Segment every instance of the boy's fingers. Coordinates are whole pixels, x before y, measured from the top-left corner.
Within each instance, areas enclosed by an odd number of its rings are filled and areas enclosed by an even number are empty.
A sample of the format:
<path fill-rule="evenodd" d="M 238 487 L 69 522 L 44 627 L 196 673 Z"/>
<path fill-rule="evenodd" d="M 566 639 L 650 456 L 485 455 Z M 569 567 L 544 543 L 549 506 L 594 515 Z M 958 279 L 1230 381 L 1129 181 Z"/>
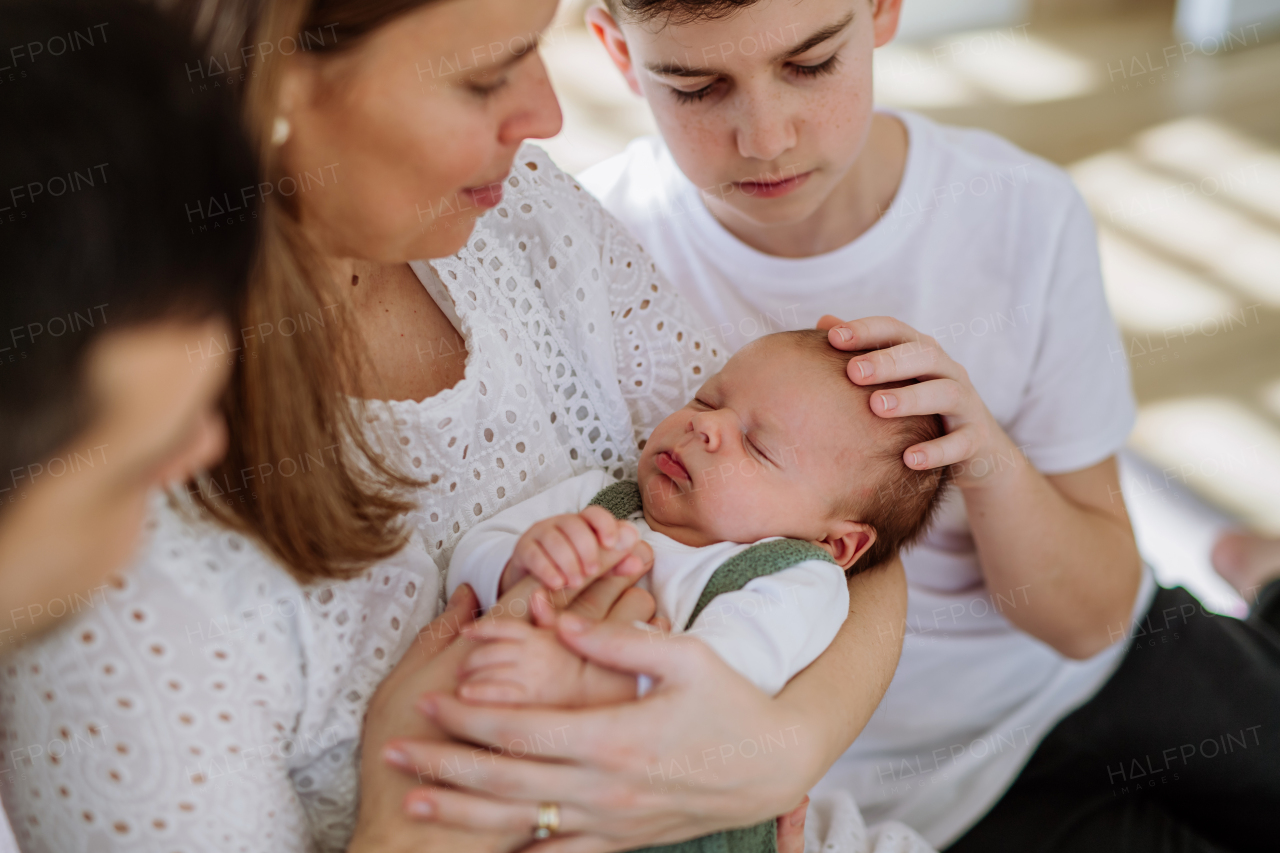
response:
<path fill-rule="evenodd" d="M 836 322 L 827 327 L 829 343 L 834 347 L 843 351 L 876 350 L 918 340 L 922 337 L 914 328 L 892 317 L 869 317 L 856 320 Z M 819 323 L 818 329 L 824 328 L 824 323 L 833 318 L 827 315 Z"/>
<path fill-rule="evenodd" d="M 864 385 L 879 384 L 921 378 L 936 378 L 950 375 L 954 364 L 931 338 L 922 339 L 870 352 L 852 359 L 847 366 L 847 374 L 855 384 Z"/>
<path fill-rule="evenodd" d="M 963 387 L 954 379 L 936 379 L 897 388 L 873 391 L 870 401 L 872 412 L 883 417 L 899 417 L 936 414 L 947 415 L 957 414 L 965 401 Z"/>
<path fill-rule="evenodd" d="M 613 549 L 616 545 L 619 525 L 617 520 L 610 512 L 599 506 L 589 506 L 580 514 L 583 519 L 594 531 L 600 545 L 606 549 Z"/>
<path fill-rule="evenodd" d="M 925 470 L 947 466 L 967 461 L 973 455 L 973 442 L 970 438 L 972 427 L 964 427 L 941 438 L 910 447 L 904 452 L 903 459 L 905 465 L 914 470 Z M 987 465 L 987 470 L 994 470 L 995 465 Z M 979 475 L 983 472 L 974 471 Z"/>

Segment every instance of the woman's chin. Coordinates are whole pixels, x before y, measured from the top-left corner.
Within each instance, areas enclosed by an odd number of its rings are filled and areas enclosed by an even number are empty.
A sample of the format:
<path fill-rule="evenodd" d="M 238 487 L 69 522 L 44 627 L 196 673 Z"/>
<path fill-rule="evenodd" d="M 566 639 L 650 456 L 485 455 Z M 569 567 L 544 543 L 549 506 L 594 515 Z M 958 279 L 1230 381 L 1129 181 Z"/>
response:
<path fill-rule="evenodd" d="M 466 212 L 444 217 L 435 218 L 425 225 L 419 238 L 413 242 L 411 255 L 415 259 L 433 259 L 451 256 L 465 247 L 475 229 L 479 216 L 472 212 Z"/>

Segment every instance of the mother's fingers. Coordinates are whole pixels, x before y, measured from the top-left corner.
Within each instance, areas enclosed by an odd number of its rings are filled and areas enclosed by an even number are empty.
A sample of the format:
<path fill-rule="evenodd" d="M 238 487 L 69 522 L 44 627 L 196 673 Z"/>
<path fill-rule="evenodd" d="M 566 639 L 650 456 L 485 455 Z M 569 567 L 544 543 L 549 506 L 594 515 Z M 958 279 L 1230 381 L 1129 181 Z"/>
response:
<path fill-rule="evenodd" d="M 597 621 L 605 618 L 618 600 L 636 583 L 639 577 L 628 577 L 610 573 L 600 577 L 593 582 L 568 606 L 567 610 L 588 619 Z"/>
<path fill-rule="evenodd" d="M 597 761 L 611 744 L 594 735 L 596 727 L 583 726 L 579 723 L 599 714 L 598 710 L 576 711 L 536 707 L 517 710 L 462 703 L 449 694 L 426 694 L 418 704 L 419 709 L 448 734 L 458 740 L 481 745 L 486 749 L 476 750 L 477 754 L 496 750 L 498 754 L 533 749 L 532 758 L 581 760 L 593 755 Z M 453 743 L 419 743 L 420 748 L 438 751 L 453 748 Z M 520 765 L 527 765 L 530 772 L 545 774 L 546 765 L 516 761 Z M 546 780 L 546 775 L 536 775 L 536 779 Z M 462 747 L 463 752 L 473 752 Z"/>
<path fill-rule="evenodd" d="M 828 330 L 828 340 L 837 349 L 848 351 L 880 349 L 918 340 L 924 336 L 908 324 L 891 317 L 877 316 L 842 322 L 832 325 Z"/>
<path fill-rule="evenodd" d="M 608 620 L 629 624 L 637 622 L 647 623 L 653 618 L 656 612 L 656 602 L 653 596 L 645 590 L 635 587 L 626 590 L 607 615 Z"/>
<path fill-rule="evenodd" d="M 412 818 L 429 820 L 437 824 L 468 829 L 481 825 L 490 830 L 513 833 L 524 832 L 531 833 L 537 825 L 539 808 L 537 802 L 528 802 L 497 800 L 460 791 L 437 787 L 416 788 L 405 796 L 404 806 L 406 813 Z M 561 806 L 559 832 L 571 832 L 584 824 L 580 812 L 571 806 Z"/>
<path fill-rule="evenodd" d="M 451 597 L 445 610 L 433 621 L 419 631 L 414 642 L 413 653 L 430 658 L 434 656 L 451 643 L 463 631 L 475 622 L 475 615 L 480 606 L 477 596 L 470 585 L 462 584 L 455 591 Z"/>
<path fill-rule="evenodd" d="M 570 729 L 563 727 L 548 728 L 538 736 L 500 738 L 497 743 L 478 748 L 466 744 L 437 741 L 396 741 L 388 745 L 386 756 L 388 762 L 415 777 L 421 785 L 445 784 L 460 790 L 506 798 L 537 801 L 546 798 L 548 792 L 587 791 L 593 794 L 601 792 L 601 785 L 582 786 L 583 771 L 575 766 L 537 759 L 554 758 L 547 753 L 554 748 L 562 752 L 566 740 L 572 737 Z"/>

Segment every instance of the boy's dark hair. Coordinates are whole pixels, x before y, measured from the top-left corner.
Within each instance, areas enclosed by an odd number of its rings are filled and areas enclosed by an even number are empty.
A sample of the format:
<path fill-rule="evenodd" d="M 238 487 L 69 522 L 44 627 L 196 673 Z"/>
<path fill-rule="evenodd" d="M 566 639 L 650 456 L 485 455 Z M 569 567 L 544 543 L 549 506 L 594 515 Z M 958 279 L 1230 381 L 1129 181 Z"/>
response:
<path fill-rule="evenodd" d="M 868 501 L 851 493 L 837 504 L 835 511 L 838 515 L 870 525 L 876 532 L 876 541 L 851 569 L 851 574 L 882 564 L 919 539 L 926 531 L 940 503 L 951 476 L 947 467 L 921 471 L 906 466 L 902 458 L 907 448 L 945 436 L 945 427 L 939 415 L 929 415 L 882 419 L 889 440 L 881 442 L 878 462 L 883 468 L 874 496 Z M 910 385 L 915 382 L 899 382 L 859 387 L 847 378 L 848 362 L 864 352 L 843 352 L 830 345 L 827 332 L 816 329 L 777 333 L 768 337 L 789 338 L 797 345 L 823 359 L 848 387 L 858 392 L 859 405 L 866 406 L 874 391 Z"/>
<path fill-rule="evenodd" d="M 239 199 L 242 188 L 256 185 L 256 170 L 233 104 L 219 91 L 191 92 L 183 67 L 195 57 L 187 38 L 152 8 L 133 0 L 5 0 L 0 15 L 0 50 L 12 67 L 0 83 L 0 110 L 6 129 L 0 136 L 0 256 L 4 264 L 0 289 L 0 473 L 43 460 L 74 438 L 94 415 L 84 379 L 87 352 L 103 334 L 136 325 L 171 319 L 194 321 L 232 313 L 242 297 L 257 234 L 253 222 L 189 221 L 189 211 L 214 200 Z"/>
<path fill-rule="evenodd" d="M 604 0 L 607 9 L 616 19 L 624 15 L 630 19 L 645 22 L 663 17 L 665 23 L 678 25 L 707 20 L 712 20 L 729 17 L 743 8 L 756 4 L 760 0 Z"/>

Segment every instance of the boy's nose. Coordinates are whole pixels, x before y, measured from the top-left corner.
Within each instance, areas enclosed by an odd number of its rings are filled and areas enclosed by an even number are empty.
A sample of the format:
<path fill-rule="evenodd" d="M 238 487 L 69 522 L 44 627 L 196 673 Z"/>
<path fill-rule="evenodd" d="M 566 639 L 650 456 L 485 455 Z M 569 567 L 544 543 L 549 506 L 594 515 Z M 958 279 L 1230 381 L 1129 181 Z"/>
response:
<path fill-rule="evenodd" d="M 782 103 L 755 95 L 744 97 L 741 116 L 736 133 L 739 154 L 744 158 L 770 162 L 776 159 L 795 146 L 796 142 L 795 128 Z"/>

